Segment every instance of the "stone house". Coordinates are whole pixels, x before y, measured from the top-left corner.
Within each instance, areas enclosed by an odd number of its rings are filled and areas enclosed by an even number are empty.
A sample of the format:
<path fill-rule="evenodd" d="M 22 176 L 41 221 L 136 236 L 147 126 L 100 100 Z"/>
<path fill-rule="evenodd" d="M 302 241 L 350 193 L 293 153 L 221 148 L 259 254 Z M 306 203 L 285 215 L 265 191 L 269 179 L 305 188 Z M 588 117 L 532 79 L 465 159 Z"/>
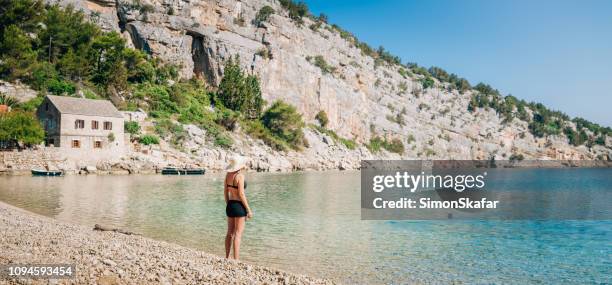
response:
<path fill-rule="evenodd" d="M 39 107 L 36 114 L 46 132 L 45 145 L 49 147 L 57 147 L 66 157 L 86 161 L 94 161 L 120 158 L 125 152 L 124 137 L 124 119 L 122 115 L 110 101 L 78 98 L 72 97 L 47 95 Z"/>

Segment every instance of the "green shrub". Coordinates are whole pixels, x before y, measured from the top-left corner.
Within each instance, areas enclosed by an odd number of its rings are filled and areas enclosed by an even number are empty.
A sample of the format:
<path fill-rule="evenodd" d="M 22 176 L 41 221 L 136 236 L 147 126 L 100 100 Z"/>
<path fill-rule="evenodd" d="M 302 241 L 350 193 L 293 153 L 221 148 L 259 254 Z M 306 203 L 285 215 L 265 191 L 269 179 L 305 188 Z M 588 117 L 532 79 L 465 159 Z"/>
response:
<path fill-rule="evenodd" d="M 450 77 L 448 73 L 443 69 L 438 67 L 433 66 L 431 67 L 430 67 L 428 71 L 431 75 L 432 76 L 442 82 L 448 82 L 450 81 Z"/>
<path fill-rule="evenodd" d="M 326 127 L 328 123 L 329 122 L 328 117 L 325 111 L 321 110 L 316 114 L 315 118 L 319 123 L 321 127 Z"/>
<path fill-rule="evenodd" d="M 8 106 L 12 108 L 17 106 L 19 103 L 17 99 L 11 96 L 9 96 L 3 93 L 0 93 L 0 105 L 4 105 Z"/>
<path fill-rule="evenodd" d="M 241 69 L 239 65 L 239 57 L 237 56 L 226 61 L 224 70 L 224 74 L 219 86 L 219 90 L 216 98 L 224 106 L 232 110 L 241 112 L 245 117 L 252 119 L 257 118 L 260 116 L 264 101 L 262 98 L 259 81 L 254 75 L 246 75 Z"/>
<path fill-rule="evenodd" d="M 269 59 L 273 57 L 272 56 L 270 49 L 266 47 L 261 47 L 263 48 L 258 49 L 256 53 L 256 55 L 260 56 L 265 59 Z"/>
<path fill-rule="evenodd" d="M 612 135 L 612 129 L 609 127 L 604 127 L 595 123 L 589 121 L 579 117 L 575 118 L 571 120 L 576 124 L 577 129 L 580 129 L 585 128 L 589 130 L 595 134 Z"/>
<path fill-rule="evenodd" d="M 408 144 L 409 144 L 416 141 L 416 140 L 414 136 L 415 135 L 410 134 L 410 136 L 409 134 L 407 140 Z"/>
<path fill-rule="evenodd" d="M 512 154 L 509 158 L 509 159 L 511 162 L 520 161 L 524 160 L 524 156 L 521 154 Z"/>
<path fill-rule="evenodd" d="M 323 74 L 327 74 L 335 72 L 336 68 L 328 64 L 323 57 L 324 56 L 318 55 L 314 57 L 314 62 L 313 64 L 318 67 L 319 67 Z"/>
<path fill-rule="evenodd" d="M 357 143 L 352 139 L 340 138 L 340 142 L 344 145 L 349 149 L 351 150 L 355 150 L 357 146 Z"/>
<path fill-rule="evenodd" d="M 54 94 L 61 95 L 66 94 L 70 95 L 75 93 L 76 91 L 76 87 L 71 83 L 63 80 L 53 79 L 48 82 L 48 91 Z"/>
<path fill-rule="evenodd" d="M 162 85 L 149 83 L 143 84 L 137 84 L 135 89 L 133 93 L 133 97 L 136 98 L 141 99 L 149 104 L 149 110 L 152 117 L 159 118 L 166 118 L 173 114 L 178 112 L 179 108 L 176 102 L 172 100 L 169 90 L 166 86 Z"/>
<path fill-rule="evenodd" d="M 281 6 L 287 10 L 290 18 L 296 22 L 296 24 L 300 25 L 304 22 L 303 21 L 302 17 L 309 15 L 309 11 L 307 6 L 305 2 L 298 2 L 296 3 L 291 0 L 280 0 L 280 2 Z"/>
<path fill-rule="evenodd" d="M 316 21 L 319 22 L 324 23 L 328 23 L 329 18 L 328 17 L 326 14 L 322 13 L 321 12 L 317 18 L 316 16 Z"/>
<path fill-rule="evenodd" d="M 226 129 L 230 131 L 234 130 L 239 119 L 239 115 L 235 112 L 232 111 L 228 109 L 222 109 L 217 112 L 217 116 L 215 120 L 216 123 L 222 126 Z"/>
<path fill-rule="evenodd" d="M 139 138 L 139 142 L 144 145 L 160 144 L 159 143 L 159 138 L 153 135 L 144 135 Z"/>
<path fill-rule="evenodd" d="M 314 23 L 309 26 L 310 29 L 315 32 L 321 27 L 322 23 L 318 21 Z"/>
<path fill-rule="evenodd" d="M 302 130 L 304 123 L 302 119 L 302 115 L 298 113 L 295 107 L 279 100 L 274 102 L 264 113 L 261 120 L 264 126 L 272 132 L 272 134 L 285 141 L 290 145 L 298 148 L 304 145 L 304 135 Z"/>
<path fill-rule="evenodd" d="M 357 145 L 357 144 L 354 139 L 349 139 L 343 138 L 336 134 L 333 130 L 327 129 L 325 127 L 313 125 L 310 125 L 311 128 L 315 129 L 320 132 L 328 135 L 335 141 L 337 141 L 341 143 L 347 147 L 347 148 L 352 150 L 356 149 Z"/>
<path fill-rule="evenodd" d="M 245 27 L 246 26 L 246 22 L 243 16 L 242 15 L 241 13 L 238 17 L 234 18 L 233 22 L 236 26 L 237 25 L 241 27 Z"/>
<path fill-rule="evenodd" d="M 136 135 L 136 134 L 140 133 L 140 126 L 138 122 L 134 121 L 129 121 L 124 122 L 124 131 L 132 135 Z"/>
<path fill-rule="evenodd" d="M 154 81 L 156 78 L 156 70 L 154 64 L 147 59 L 147 55 L 142 51 L 128 48 L 123 50 L 123 56 L 125 64 L 127 71 L 127 81 L 135 83 L 140 83 L 150 81 Z"/>
<path fill-rule="evenodd" d="M 589 137 L 586 132 L 582 129 L 579 131 L 577 131 L 572 128 L 568 126 L 563 131 L 563 132 L 566 136 L 568 139 L 568 143 L 575 146 L 578 146 L 583 144 L 589 140 Z"/>
<path fill-rule="evenodd" d="M 34 145 L 39 144 L 45 139 L 45 133 L 39 122 L 32 113 L 21 111 L 13 111 L 0 115 L 0 141 L 22 143 L 26 145 Z"/>
<path fill-rule="evenodd" d="M 402 81 L 402 82 L 399 83 L 398 88 L 398 95 L 406 93 L 408 90 L 408 85 L 406 84 L 407 83 Z"/>
<path fill-rule="evenodd" d="M 270 15 L 274 14 L 274 12 L 275 12 L 273 8 L 267 5 L 263 7 L 257 12 L 257 13 L 255 17 L 255 21 L 258 26 L 261 22 L 264 22 L 268 20 Z"/>
<path fill-rule="evenodd" d="M 214 144 L 217 146 L 228 149 L 229 148 L 233 145 L 233 141 L 232 138 L 224 134 L 220 134 L 214 137 Z"/>
<path fill-rule="evenodd" d="M 16 109 L 21 110 L 27 112 L 32 112 L 36 111 L 38 107 L 43 103 L 44 97 L 40 96 L 31 99 L 25 102 L 21 103 L 16 106 Z"/>
<path fill-rule="evenodd" d="M 174 122 L 168 119 L 163 119 L 155 122 L 154 128 L 156 133 L 161 137 L 165 139 L 172 140 L 178 142 L 186 136 L 186 132 L 181 124 L 174 123 Z"/>
<path fill-rule="evenodd" d="M 377 51 L 378 58 L 387 63 L 388 64 L 394 64 L 398 65 L 401 64 L 401 59 L 397 56 L 393 55 L 387 51 L 385 49 L 383 46 L 379 46 L 378 50 Z"/>
<path fill-rule="evenodd" d="M 220 125 L 211 120 L 207 122 L 202 122 L 199 126 L 205 130 L 208 137 L 212 139 L 213 144 L 226 148 L 230 148 L 233 144 L 233 140 Z"/>
<path fill-rule="evenodd" d="M 377 136 L 372 138 L 371 137 L 369 144 L 366 145 L 366 146 L 372 153 L 376 153 L 380 151 L 382 147 L 383 141 L 384 140 Z"/>
<path fill-rule="evenodd" d="M 451 81 L 454 85 L 455 88 L 462 94 L 472 88 L 468 80 L 461 78 L 456 77 L 456 75 L 452 74 L 451 75 Z"/>
<path fill-rule="evenodd" d="M 379 152 L 383 148 L 390 152 L 401 154 L 405 153 L 404 152 L 404 145 L 400 139 L 395 138 L 389 141 L 385 137 L 384 139 L 380 137 L 376 136 L 371 138 L 369 144 L 365 146 L 373 153 Z"/>
<path fill-rule="evenodd" d="M 290 148 L 288 144 L 283 140 L 275 136 L 270 130 L 265 127 L 261 121 L 250 120 L 248 121 L 244 120 L 242 123 L 243 128 L 247 134 L 254 138 L 262 140 L 265 144 L 276 150 L 281 151 L 286 151 Z"/>
<path fill-rule="evenodd" d="M 430 77 L 431 75 L 428 71 L 428 70 L 423 67 L 416 65 L 418 64 L 413 63 L 409 63 L 408 65 L 411 69 L 413 73 L 421 75 L 425 77 Z"/>
<path fill-rule="evenodd" d="M 390 152 L 401 154 L 405 153 L 404 152 L 404 146 L 401 140 L 397 138 L 395 138 L 390 141 L 385 140 L 382 146 L 387 150 Z"/>
<path fill-rule="evenodd" d="M 435 82 L 434 81 L 431 77 L 424 77 L 426 78 L 422 78 L 420 81 L 423 87 L 423 89 L 427 89 L 433 87 Z"/>

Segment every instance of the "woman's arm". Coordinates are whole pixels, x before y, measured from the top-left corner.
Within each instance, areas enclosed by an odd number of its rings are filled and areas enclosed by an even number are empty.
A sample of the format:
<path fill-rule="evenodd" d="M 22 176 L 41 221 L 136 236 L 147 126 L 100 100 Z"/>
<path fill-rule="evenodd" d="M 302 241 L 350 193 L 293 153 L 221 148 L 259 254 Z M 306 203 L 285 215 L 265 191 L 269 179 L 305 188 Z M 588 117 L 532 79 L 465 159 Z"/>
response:
<path fill-rule="evenodd" d="M 224 178 L 224 196 L 225 202 L 227 205 L 229 198 L 228 189 L 226 181 L 227 177 L 225 180 Z"/>
<path fill-rule="evenodd" d="M 244 187 L 244 176 L 242 175 L 240 175 L 237 180 L 240 199 L 247 211 L 247 217 L 250 218 L 252 217 L 252 212 L 250 208 L 245 194 Z"/>

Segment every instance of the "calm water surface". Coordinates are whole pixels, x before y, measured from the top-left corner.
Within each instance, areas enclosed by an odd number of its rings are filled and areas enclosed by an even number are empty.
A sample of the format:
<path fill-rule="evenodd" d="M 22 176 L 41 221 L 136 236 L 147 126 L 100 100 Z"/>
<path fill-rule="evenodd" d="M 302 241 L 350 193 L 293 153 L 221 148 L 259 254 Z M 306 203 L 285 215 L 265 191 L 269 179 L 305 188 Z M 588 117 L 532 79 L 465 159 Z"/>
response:
<path fill-rule="evenodd" d="M 328 278 L 347 283 L 388 283 L 571 284 L 612 284 L 612 221 L 361 221 L 360 216 L 360 172 L 308 172 L 287 174 L 269 174 L 249 173 L 247 195 L 254 210 L 254 219 L 248 222 L 243 240 L 242 259 L 256 264 L 275 267 L 293 272 Z M 0 177 L 0 200 L 28 210 L 61 220 L 91 226 L 97 223 L 137 232 L 149 237 L 165 240 L 220 255 L 224 254 L 223 242 L 226 228 L 225 208 L 222 191 L 222 176 L 208 175 L 183 177 L 155 175 L 143 176 L 71 176 L 55 178 L 35 177 Z M 531 183 L 540 183 L 580 177 L 610 177 L 610 170 L 549 170 L 543 173 L 530 174 Z"/>

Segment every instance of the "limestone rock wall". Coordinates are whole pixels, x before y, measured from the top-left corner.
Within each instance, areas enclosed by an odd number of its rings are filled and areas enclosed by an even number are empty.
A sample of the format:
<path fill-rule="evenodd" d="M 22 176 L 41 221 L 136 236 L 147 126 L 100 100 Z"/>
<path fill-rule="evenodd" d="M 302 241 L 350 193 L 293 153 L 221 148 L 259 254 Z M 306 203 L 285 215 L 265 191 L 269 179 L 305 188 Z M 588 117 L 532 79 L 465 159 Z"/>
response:
<path fill-rule="evenodd" d="M 505 124 L 493 110 L 482 110 L 472 113 L 466 112 L 471 92 L 460 94 L 437 81 L 434 88 L 423 90 L 419 75 L 401 76 L 398 66 L 376 65 L 372 57 L 364 56 L 358 48 L 325 25 L 316 30 L 310 30 L 311 20 L 304 17 L 304 24 L 299 26 L 289 19 L 286 12 L 277 1 L 255 0 L 244 1 L 228 0 L 141 0 L 139 6 L 128 0 L 47 0 L 65 5 L 72 5 L 82 10 L 104 29 L 121 33 L 131 45 L 171 63 L 180 65 L 181 78 L 202 77 L 214 87 L 221 79 L 224 60 L 235 55 L 240 56 L 243 67 L 260 78 L 264 97 L 269 103 L 279 98 L 296 106 L 308 122 L 313 122 L 317 112 L 324 110 L 330 118 L 329 127 L 343 137 L 352 138 L 361 143 L 368 142 L 374 135 L 402 139 L 407 150 L 401 158 L 506 159 L 513 154 L 523 154 L 526 158 L 539 159 L 543 158 L 592 159 L 610 156 L 611 147 L 597 146 L 590 148 L 569 146 L 565 137 L 534 138 L 528 131 L 526 123 L 518 120 Z M 287 156 L 309 156 L 306 165 L 316 162 L 320 153 L 339 155 L 332 146 L 313 141 L 314 148 Z M 258 26 L 252 23 L 258 10 L 265 5 L 272 6 L 276 12 L 264 23 Z M 321 55 L 335 71 L 326 75 L 308 59 Z M 351 152 L 353 157 L 373 156 L 362 147 L 357 154 Z M 384 157 L 395 157 L 386 152 Z M 271 56 L 262 56 L 264 50 Z M 312 140 L 321 138 L 313 135 Z M 141 9 L 146 5 L 151 9 Z"/>

